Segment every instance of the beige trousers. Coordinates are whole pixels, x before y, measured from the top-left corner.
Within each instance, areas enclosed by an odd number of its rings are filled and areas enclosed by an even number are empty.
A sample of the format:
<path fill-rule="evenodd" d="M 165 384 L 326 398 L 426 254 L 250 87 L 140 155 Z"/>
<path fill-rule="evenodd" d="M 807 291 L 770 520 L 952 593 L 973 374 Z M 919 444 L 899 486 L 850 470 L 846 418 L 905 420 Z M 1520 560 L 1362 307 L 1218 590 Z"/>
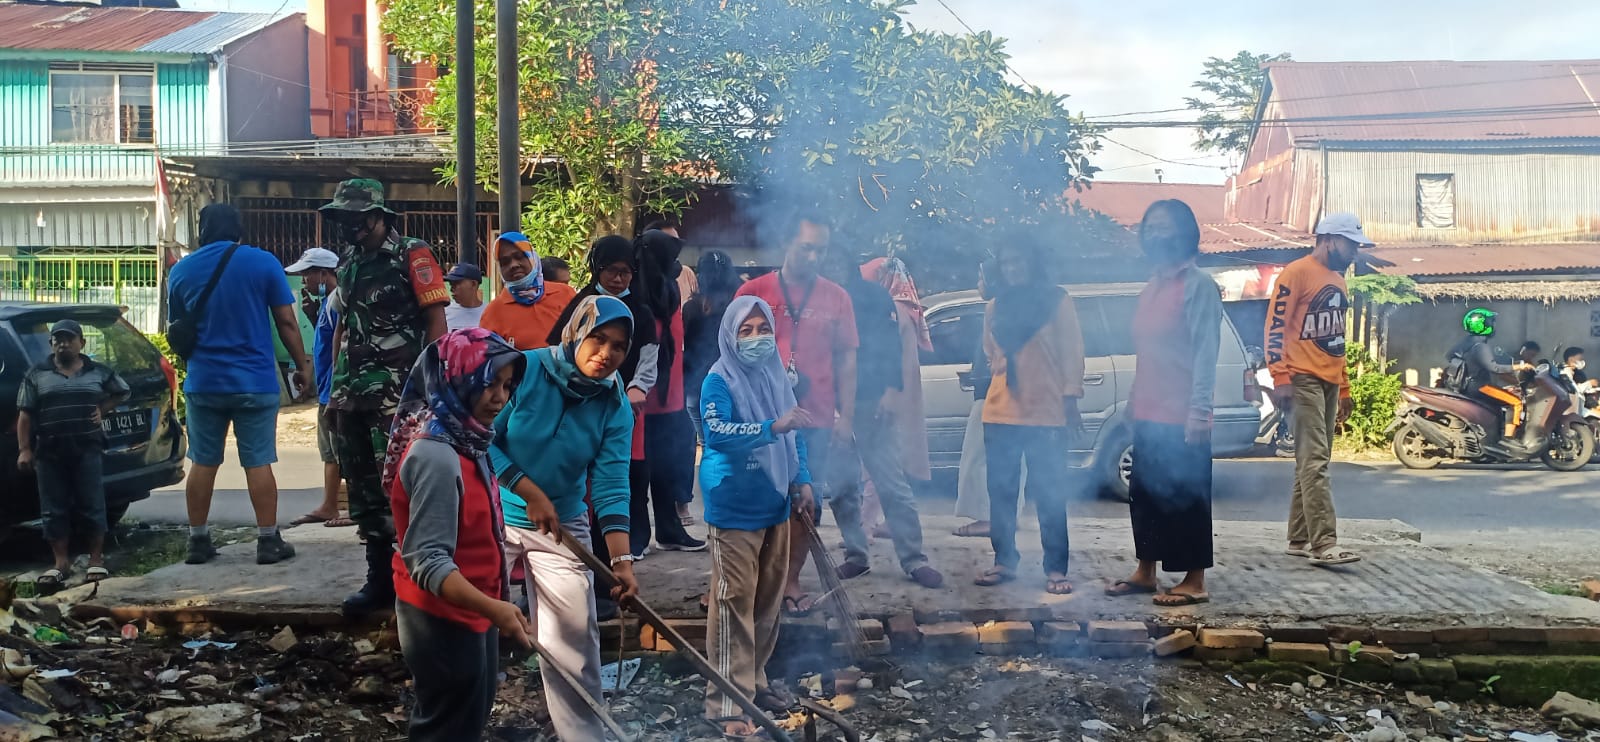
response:
<path fill-rule="evenodd" d="M 1288 525 L 1289 542 L 1309 544 L 1309 548 L 1317 549 L 1335 544 L 1337 540 L 1337 527 L 1329 474 L 1331 455 L 1331 441 L 1336 422 L 1340 393 L 1339 386 L 1309 375 L 1297 375 L 1292 379 L 1293 401 L 1292 419 L 1295 439 L 1296 469 Z"/>
<path fill-rule="evenodd" d="M 765 668 L 776 647 L 784 588 L 787 578 L 790 532 L 790 523 L 786 521 L 760 531 L 723 529 L 708 525 L 712 567 L 707 635 L 707 655 L 711 665 L 749 697 L 768 686 Z M 707 719 L 718 720 L 742 717 L 743 712 L 735 702 L 714 685 L 708 685 L 705 712 Z"/>

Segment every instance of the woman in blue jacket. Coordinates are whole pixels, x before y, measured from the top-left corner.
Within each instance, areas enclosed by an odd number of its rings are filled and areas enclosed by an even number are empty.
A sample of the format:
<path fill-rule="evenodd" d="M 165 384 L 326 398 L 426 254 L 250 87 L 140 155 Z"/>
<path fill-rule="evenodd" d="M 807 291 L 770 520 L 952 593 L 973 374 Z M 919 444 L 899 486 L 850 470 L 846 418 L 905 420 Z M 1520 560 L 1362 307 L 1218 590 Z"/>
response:
<path fill-rule="evenodd" d="M 604 295 L 582 298 L 564 329 L 560 345 L 526 352 L 527 372 L 509 404 L 494 421 L 495 435 L 490 454 L 503 499 L 508 562 L 523 562 L 530 610 L 539 645 L 578 679 L 592 698 L 601 698 L 599 642 L 591 573 L 559 540 L 560 527 L 588 546 L 590 530 L 584 492 L 590 491 L 599 526 L 613 556 L 610 566 L 620 583 L 612 589 L 612 598 L 620 602 L 638 594 L 629 547 L 629 464 L 634 414 L 616 373 L 629 351 L 633 317 L 622 301 Z M 547 705 L 559 738 L 566 740 L 597 740 L 605 738 L 599 717 L 567 683 L 547 668 L 543 670 Z"/>
<path fill-rule="evenodd" d="M 780 687 L 769 684 L 764 669 L 775 648 L 788 562 L 790 512 L 812 507 L 812 493 L 803 440 L 793 432 L 810 424 L 810 416 L 799 407 L 776 351 L 773 314 L 768 304 L 756 296 L 736 297 L 722 317 L 718 339 L 720 357 L 704 381 L 701 392 L 705 445 L 700 473 L 712 558 L 707 649 L 711 664 L 766 710 L 778 711 L 793 705 L 793 698 Z M 727 695 L 711 684 L 707 692 L 705 715 L 731 737 L 750 736 L 758 730 Z"/>

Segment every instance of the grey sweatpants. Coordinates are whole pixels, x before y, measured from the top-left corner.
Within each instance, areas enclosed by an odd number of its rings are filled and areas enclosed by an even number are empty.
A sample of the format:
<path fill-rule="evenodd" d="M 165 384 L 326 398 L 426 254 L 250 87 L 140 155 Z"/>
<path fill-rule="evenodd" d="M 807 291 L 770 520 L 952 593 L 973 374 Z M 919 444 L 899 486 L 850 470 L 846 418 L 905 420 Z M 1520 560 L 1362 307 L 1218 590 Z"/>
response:
<path fill-rule="evenodd" d="M 505 546 L 508 562 L 523 561 L 530 617 L 538 644 L 580 681 L 592 699 L 601 700 L 599 637 L 591 572 L 575 555 L 552 536 L 507 525 Z M 551 669 L 541 667 L 547 706 L 558 736 L 561 740 L 603 740 L 605 733 L 600 719 L 560 675 Z M 588 518 L 585 514 L 562 523 L 564 528 L 588 548 L 590 540 Z"/>
<path fill-rule="evenodd" d="M 862 497 L 861 475 L 863 467 L 873 483 L 881 503 L 899 563 L 907 574 L 930 563 L 924 552 L 920 519 L 913 492 L 906 477 L 897 434 L 892 428 L 890 417 L 874 415 L 876 405 L 871 405 L 855 414 L 854 443 L 842 445 L 832 456 L 833 469 L 828 475 L 831 495 L 829 501 L 844 540 L 846 562 L 864 566 L 868 564 L 868 542 L 861 519 Z"/>

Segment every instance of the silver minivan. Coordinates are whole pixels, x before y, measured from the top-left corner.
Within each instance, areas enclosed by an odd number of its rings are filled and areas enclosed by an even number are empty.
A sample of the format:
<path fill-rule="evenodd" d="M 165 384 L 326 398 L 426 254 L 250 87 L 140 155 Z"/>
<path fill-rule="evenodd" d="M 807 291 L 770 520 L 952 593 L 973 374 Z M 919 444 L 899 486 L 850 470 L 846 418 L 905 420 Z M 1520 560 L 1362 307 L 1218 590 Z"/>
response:
<path fill-rule="evenodd" d="M 1136 366 L 1131 325 L 1142 283 L 1065 285 L 1074 300 L 1085 342 L 1085 395 L 1080 404 L 1085 432 L 1075 439 L 1068 454 L 1070 466 L 1093 471 L 1097 482 L 1113 496 L 1126 501 L 1132 461 L 1132 430 L 1127 408 Z M 924 301 L 933 350 L 921 353 L 921 374 L 932 464 L 936 469 L 958 469 L 967 419 L 973 403 L 972 360 L 980 344 L 985 304 L 976 291 L 958 291 L 928 296 Z M 1246 386 L 1254 381 L 1241 338 L 1225 314 L 1222 321 L 1214 404 L 1213 450 L 1215 457 L 1247 452 L 1254 444 L 1260 420 L 1258 409 L 1247 400 Z M 1185 395 L 1187 390 L 1174 388 L 1172 394 Z"/>

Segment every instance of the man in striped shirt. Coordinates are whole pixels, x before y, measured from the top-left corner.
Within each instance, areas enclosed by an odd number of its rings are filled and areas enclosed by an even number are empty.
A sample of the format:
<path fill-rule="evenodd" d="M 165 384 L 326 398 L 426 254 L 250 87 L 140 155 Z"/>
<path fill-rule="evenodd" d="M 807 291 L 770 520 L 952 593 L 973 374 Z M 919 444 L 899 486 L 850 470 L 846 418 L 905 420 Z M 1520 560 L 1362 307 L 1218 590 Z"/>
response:
<path fill-rule="evenodd" d="M 24 471 L 35 470 L 44 533 L 54 556 L 54 565 L 37 579 L 40 586 L 48 589 L 61 586 L 70 567 L 69 538 L 75 520 L 88 544 L 90 556 L 86 578 L 94 582 L 107 576 L 102 550 L 107 521 L 101 455 L 106 440 L 101 425 L 102 415 L 129 397 L 129 387 L 113 370 L 83 355 L 84 337 L 80 323 L 65 318 L 51 326 L 51 353 L 49 359 L 28 371 L 19 389 L 17 432 L 20 452 L 17 466 Z"/>

